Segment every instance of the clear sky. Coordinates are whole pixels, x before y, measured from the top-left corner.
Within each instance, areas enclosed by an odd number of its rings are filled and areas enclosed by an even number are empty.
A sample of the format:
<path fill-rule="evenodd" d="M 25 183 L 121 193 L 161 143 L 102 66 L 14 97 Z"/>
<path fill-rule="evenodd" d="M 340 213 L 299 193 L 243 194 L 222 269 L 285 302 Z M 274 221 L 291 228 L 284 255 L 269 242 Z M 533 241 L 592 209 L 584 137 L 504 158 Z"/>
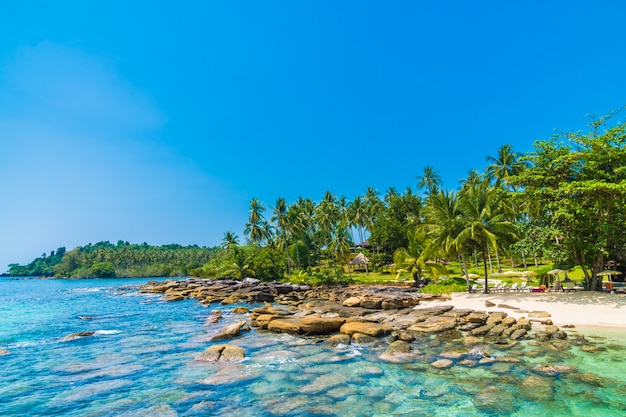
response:
<path fill-rule="evenodd" d="M 218 246 L 225 230 L 242 235 L 250 198 L 257 197 L 270 210 L 278 196 L 293 202 L 300 194 L 318 201 L 326 190 L 352 199 L 371 185 L 383 194 L 391 185 L 401 191 L 416 186 L 416 177 L 427 164 L 435 167 L 450 190 L 472 169 L 482 170 L 501 145 L 510 142 L 518 152 L 531 151 L 533 140 L 550 138 L 555 132 L 583 129 L 587 114 L 603 115 L 626 104 L 626 34 L 623 30 L 626 2 L 620 1 L 117 1 L 0 1 L 0 273 L 12 262 L 23 263 L 61 246 L 72 247 L 102 240 Z"/>

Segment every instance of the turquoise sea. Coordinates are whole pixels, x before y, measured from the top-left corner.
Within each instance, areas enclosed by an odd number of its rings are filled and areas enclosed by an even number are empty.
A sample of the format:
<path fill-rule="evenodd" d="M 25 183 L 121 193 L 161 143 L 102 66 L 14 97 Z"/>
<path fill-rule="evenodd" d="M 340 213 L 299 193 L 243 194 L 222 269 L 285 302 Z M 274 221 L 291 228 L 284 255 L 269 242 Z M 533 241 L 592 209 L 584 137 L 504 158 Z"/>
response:
<path fill-rule="evenodd" d="M 624 416 L 626 412 L 626 335 L 615 329 L 575 329 L 597 345 L 599 352 L 585 353 L 578 345 L 562 351 L 528 340 L 504 351 L 490 346 L 468 352 L 456 338 L 426 338 L 413 344 L 421 353 L 413 362 L 401 364 L 388 363 L 378 359 L 390 340 L 383 340 L 371 345 L 326 348 L 321 339 L 275 334 L 252 329 L 231 342 L 245 349 L 247 358 L 239 364 L 206 364 L 193 360 L 212 343 L 207 340 L 224 326 L 247 317 L 230 312 L 238 305 L 201 307 L 195 300 L 167 303 L 156 296 L 137 293 L 137 287 L 147 280 L 125 279 L 103 280 L 49 280 L 0 278 L 0 352 L 0 416 L 349 416 Z M 463 352 L 463 357 L 519 358 L 521 362 L 494 361 L 480 366 L 464 366 L 459 362 L 449 369 L 438 370 L 429 365 L 439 354 L 450 357 L 449 352 Z M 536 371 L 540 364 L 571 366 L 572 371 L 546 376 Z M 75 332 L 95 332 L 93 336 L 64 341 L 60 339 Z M 218 324 L 205 323 L 214 309 L 224 311 Z"/>

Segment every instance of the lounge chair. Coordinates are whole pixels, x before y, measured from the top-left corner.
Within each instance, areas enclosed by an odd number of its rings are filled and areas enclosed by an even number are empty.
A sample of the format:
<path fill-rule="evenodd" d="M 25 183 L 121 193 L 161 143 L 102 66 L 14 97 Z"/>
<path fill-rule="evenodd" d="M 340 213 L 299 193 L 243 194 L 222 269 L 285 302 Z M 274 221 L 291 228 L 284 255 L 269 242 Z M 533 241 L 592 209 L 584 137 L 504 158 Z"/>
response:
<path fill-rule="evenodd" d="M 511 291 L 515 291 L 515 292 L 519 291 L 518 287 L 518 283 L 513 283 L 510 289 L 507 290 Z"/>
<path fill-rule="evenodd" d="M 522 291 L 521 292 L 525 291 L 530 288 L 527 288 L 527 282 L 523 282 L 519 288 L 518 287 L 518 291 Z"/>
<path fill-rule="evenodd" d="M 468 291 L 471 293 L 476 293 L 478 288 L 478 284 L 473 284 L 470 290 Z"/>

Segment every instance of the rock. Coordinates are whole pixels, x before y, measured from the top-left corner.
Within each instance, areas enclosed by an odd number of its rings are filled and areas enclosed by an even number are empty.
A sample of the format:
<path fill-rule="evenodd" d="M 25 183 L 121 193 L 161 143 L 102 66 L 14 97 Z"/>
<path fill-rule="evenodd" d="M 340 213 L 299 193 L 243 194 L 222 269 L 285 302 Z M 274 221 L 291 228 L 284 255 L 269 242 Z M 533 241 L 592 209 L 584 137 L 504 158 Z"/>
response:
<path fill-rule="evenodd" d="M 546 318 L 551 317 L 551 314 L 545 311 L 533 311 L 529 313 L 528 317 L 531 318 Z"/>
<path fill-rule="evenodd" d="M 517 307 L 512 306 L 505 304 L 499 304 L 498 303 L 497 308 L 501 308 L 515 310 L 519 310 L 519 308 Z"/>
<path fill-rule="evenodd" d="M 267 329 L 274 332 L 283 333 L 288 333 L 297 334 L 301 332 L 300 323 L 298 319 L 278 318 L 269 322 Z"/>
<path fill-rule="evenodd" d="M 508 337 L 512 340 L 517 340 L 523 337 L 527 334 L 527 330 L 523 328 L 518 328 Z"/>
<path fill-rule="evenodd" d="M 541 401 L 552 400 L 554 395 L 553 388 L 550 380 L 536 375 L 532 375 L 523 379 L 520 385 L 520 392 L 522 396 L 535 401 Z"/>
<path fill-rule="evenodd" d="M 355 333 L 360 333 L 368 335 L 375 337 L 380 337 L 390 332 L 392 330 L 387 326 L 376 323 L 367 322 L 359 321 L 350 321 L 352 322 L 347 322 L 340 327 L 340 332 L 345 334 L 352 335 Z"/>
<path fill-rule="evenodd" d="M 411 345 L 408 343 L 400 340 L 396 340 L 389 345 L 383 354 L 379 356 L 380 359 L 385 361 L 392 362 L 403 362 L 407 361 L 412 349 Z"/>
<path fill-rule="evenodd" d="M 299 318 L 300 328 L 303 333 L 314 334 L 329 334 L 338 332 L 342 325 L 346 322 L 346 318 L 333 318 L 314 316 L 307 316 L 300 319 Z"/>
<path fill-rule="evenodd" d="M 342 304 L 347 307 L 359 307 L 361 303 L 361 299 L 358 297 L 350 297 L 345 300 L 344 300 Z"/>
<path fill-rule="evenodd" d="M 563 374 L 573 373 L 576 369 L 575 367 L 562 365 L 540 365 L 534 368 L 533 367 L 533 372 L 538 373 L 545 376 L 557 376 Z"/>
<path fill-rule="evenodd" d="M 517 324 L 516 324 L 518 328 L 522 328 L 528 330 L 532 329 L 531 328 L 531 323 L 528 319 L 520 318 L 517 322 Z"/>
<path fill-rule="evenodd" d="M 453 360 L 447 359 L 440 359 L 430 364 L 432 366 L 439 369 L 447 369 L 453 366 L 454 364 Z"/>
<path fill-rule="evenodd" d="M 381 308 L 383 299 L 381 298 L 368 297 L 368 298 L 361 299 L 360 307 L 370 309 L 379 309 Z"/>
<path fill-rule="evenodd" d="M 472 346 L 479 345 L 483 343 L 482 340 L 474 336 L 470 336 L 472 335 L 468 336 L 464 339 L 463 344 L 466 346 Z"/>
<path fill-rule="evenodd" d="M 240 321 L 242 322 L 235 323 L 224 328 L 217 334 L 210 339 L 210 341 L 223 340 L 230 339 L 235 337 L 239 335 L 241 329 L 246 323 L 246 321 Z"/>
<path fill-rule="evenodd" d="M 344 334 L 338 334 L 330 337 L 324 342 L 324 346 L 329 347 L 336 347 L 340 345 L 346 345 L 344 346 L 350 345 L 351 339 L 350 335 Z"/>
<path fill-rule="evenodd" d="M 551 338 L 554 339 L 559 339 L 564 340 L 562 339 L 567 339 L 568 336 L 566 332 L 561 330 L 559 330 L 551 335 Z"/>
<path fill-rule="evenodd" d="M 351 338 L 351 343 L 353 344 L 360 345 L 364 345 L 373 343 L 377 341 L 378 340 L 374 337 L 366 334 L 360 333 L 354 333 Z"/>
<path fill-rule="evenodd" d="M 550 334 L 544 331 L 536 331 L 534 335 L 534 338 L 539 341 L 546 341 L 550 339 Z"/>
<path fill-rule="evenodd" d="M 272 314 L 262 314 L 258 316 L 251 322 L 251 325 L 255 327 L 259 327 L 263 329 L 267 329 L 268 326 L 271 321 L 275 319 L 283 317 L 283 316 Z"/>
<path fill-rule="evenodd" d="M 211 376 L 200 381 L 199 382 L 206 385 L 224 385 L 231 384 L 253 379 L 259 376 L 258 374 L 252 372 L 251 367 L 237 366 L 227 366 L 219 370 Z"/>
<path fill-rule="evenodd" d="M 240 294 L 231 294 L 231 295 L 222 300 L 221 303 L 222 305 L 233 304 L 238 303 L 242 301 L 242 298 Z"/>
<path fill-rule="evenodd" d="M 260 280 L 255 278 L 247 277 L 242 280 L 242 284 L 243 284 L 246 286 L 254 286 L 259 284 L 260 282 Z"/>
<path fill-rule="evenodd" d="M 261 293 L 257 293 L 254 297 L 254 301 L 257 302 L 273 302 L 275 299 L 274 295 L 264 292 L 259 292 Z M 221 303 L 224 304 L 224 301 Z"/>
<path fill-rule="evenodd" d="M 469 323 L 477 323 L 484 324 L 490 316 L 483 312 L 473 312 L 466 316 L 464 320 Z"/>
<path fill-rule="evenodd" d="M 558 332 L 559 330 L 559 328 L 557 326 L 553 325 L 546 325 L 544 329 L 545 332 L 551 335 Z"/>
<path fill-rule="evenodd" d="M 205 326 L 217 323 L 222 317 L 222 311 L 218 310 L 216 310 L 211 312 L 210 316 L 205 319 L 204 324 Z"/>
<path fill-rule="evenodd" d="M 416 324 L 409 327 L 408 330 L 413 331 L 425 333 L 439 333 L 448 330 L 454 329 L 457 323 L 455 319 L 451 317 L 441 316 L 434 316 L 436 317 L 431 317 L 424 321 Z"/>
<path fill-rule="evenodd" d="M 70 341 L 86 337 L 89 337 L 95 335 L 95 331 L 82 331 L 84 332 L 79 332 L 68 335 L 59 340 L 63 341 Z"/>
<path fill-rule="evenodd" d="M 232 310 L 232 313 L 239 314 L 245 314 L 250 313 L 250 310 L 247 308 L 242 306 L 238 306 L 240 307 L 237 307 Z"/>
<path fill-rule="evenodd" d="M 586 344 L 582 346 L 581 345 L 581 350 L 587 353 L 595 353 L 604 351 L 607 349 L 604 347 L 592 344 Z"/>
<path fill-rule="evenodd" d="M 245 357 L 245 353 L 242 348 L 234 345 L 226 344 L 217 344 L 209 347 L 194 360 L 204 362 L 229 362 L 243 360 Z"/>
<path fill-rule="evenodd" d="M 488 324 L 477 328 L 469 332 L 473 336 L 483 336 L 489 333 L 489 331 L 496 326 L 492 324 Z"/>
<path fill-rule="evenodd" d="M 489 385 L 475 395 L 472 400 L 476 408 L 482 412 L 489 415 L 511 415 L 515 413 L 516 407 L 515 407 L 513 394 L 509 391 L 498 386 Z"/>
<path fill-rule="evenodd" d="M 0 349 L 0 356 L 5 355 L 11 354 L 10 353 L 10 351 L 5 349 Z"/>
<path fill-rule="evenodd" d="M 492 302 L 487 300 L 486 302 L 485 300 L 485 307 L 488 308 L 495 307 L 496 305 L 496 304 Z"/>

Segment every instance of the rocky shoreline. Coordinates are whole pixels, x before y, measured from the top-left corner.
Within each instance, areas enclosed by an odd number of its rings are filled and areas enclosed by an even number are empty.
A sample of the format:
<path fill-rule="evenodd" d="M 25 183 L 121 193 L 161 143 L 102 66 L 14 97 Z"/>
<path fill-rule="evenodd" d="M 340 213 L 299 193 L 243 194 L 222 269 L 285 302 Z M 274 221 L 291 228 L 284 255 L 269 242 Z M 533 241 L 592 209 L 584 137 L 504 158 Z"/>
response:
<path fill-rule="evenodd" d="M 141 292 L 161 294 L 166 301 L 173 301 L 194 298 L 207 307 L 212 304 L 265 303 L 261 308 L 236 307 L 232 312 L 248 316 L 246 320 L 222 328 L 211 340 L 228 340 L 251 328 L 277 333 L 320 337 L 326 347 L 356 344 L 385 343 L 386 347 L 380 356 L 381 360 L 392 362 L 410 362 L 421 355 L 420 347 L 437 343 L 450 343 L 451 349 L 431 358 L 430 365 L 435 368 L 446 369 L 456 365 L 473 367 L 497 362 L 516 363 L 524 359 L 516 356 L 514 347 L 521 341 L 545 347 L 548 352 L 565 351 L 576 345 L 585 352 L 594 353 L 605 349 L 571 330 L 569 326 L 558 327 L 553 324 L 549 313 L 544 311 L 523 311 L 504 304 L 495 306 L 503 311 L 485 311 L 456 308 L 452 305 L 427 306 L 431 300 L 451 300 L 447 295 L 439 296 L 419 293 L 415 288 L 388 286 L 347 286 L 321 287 L 273 282 L 262 283 L 255 279 L 248 278 L 241 281 L 225 279 L 211 280 L 191 279 L 161 282 L 149 282 L 141 287 Z M 237 346 L 222 344 L 209 347 L 197 360 L 212 362 L 221 362 L 239 360 L 245 357 L 244 350 Z M 534 370 L 541 375 L 550 376 L 573 371 L 567 367 L 552 365 L 543 365 Z M 222 312 L 215 309 L 204 324 L 209 325 L 218 324 Z M 526 314 L 516 319 L 508 315 L 507 310 Z M 496 357 L 490 354 L 492 349 L 501 353 Z"/>

